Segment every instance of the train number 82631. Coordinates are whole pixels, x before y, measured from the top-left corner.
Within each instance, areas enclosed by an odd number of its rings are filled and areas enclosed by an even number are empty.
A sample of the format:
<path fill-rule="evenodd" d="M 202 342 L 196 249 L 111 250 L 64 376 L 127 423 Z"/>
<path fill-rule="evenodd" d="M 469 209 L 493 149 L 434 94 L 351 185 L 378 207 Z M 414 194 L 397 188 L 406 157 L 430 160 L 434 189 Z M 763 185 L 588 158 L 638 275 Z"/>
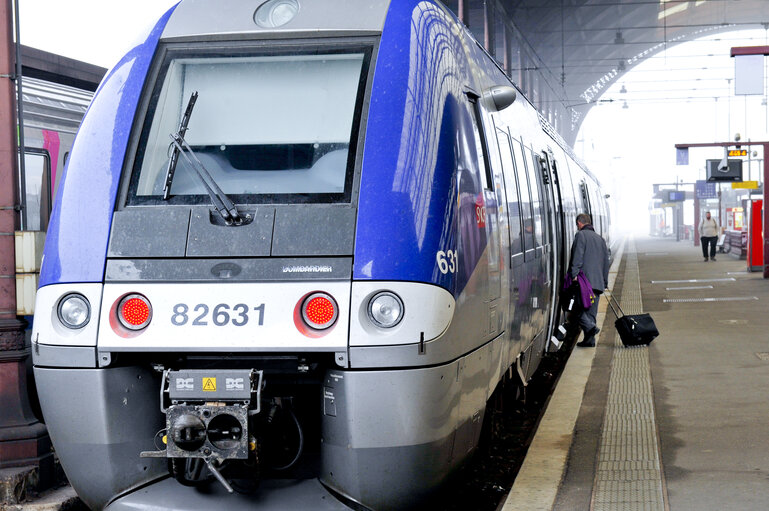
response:
<path fill-rule="evenodd" d="M 232 325 L 240 328 L 250 323 L 262 326 L 264 322 L 265 304 L 261 304 L 252 308 L 246 304 L 240 303 L 233 306 L 221 303 L 211 307 L 206 304 L 197 304 L 193 306 L 183 303 L 176 303 L 173 308 L 171 318 L 171 323 L 176 326 L 184 326 L 188 323 L 192 326 L 223 326 Z M 256 316 L 252 319 L 253 312 Z"/>

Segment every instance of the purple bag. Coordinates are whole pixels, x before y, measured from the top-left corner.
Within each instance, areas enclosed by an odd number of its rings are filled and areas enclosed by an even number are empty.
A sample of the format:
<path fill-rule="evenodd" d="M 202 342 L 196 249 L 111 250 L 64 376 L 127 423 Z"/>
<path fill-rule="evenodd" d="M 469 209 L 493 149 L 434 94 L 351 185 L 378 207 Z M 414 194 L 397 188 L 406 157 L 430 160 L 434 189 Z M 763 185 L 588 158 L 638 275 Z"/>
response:
<path fill-rule="evenodd" d="M 574 310 L 576 306 L 588 309 L 594 304 L 596 298 L 589 281 L 582 271 L 579 271 L 576 282 L 572 278 L 571 274 L 567 272 L 562 293 L 562 307 L 568 311 Z"/>

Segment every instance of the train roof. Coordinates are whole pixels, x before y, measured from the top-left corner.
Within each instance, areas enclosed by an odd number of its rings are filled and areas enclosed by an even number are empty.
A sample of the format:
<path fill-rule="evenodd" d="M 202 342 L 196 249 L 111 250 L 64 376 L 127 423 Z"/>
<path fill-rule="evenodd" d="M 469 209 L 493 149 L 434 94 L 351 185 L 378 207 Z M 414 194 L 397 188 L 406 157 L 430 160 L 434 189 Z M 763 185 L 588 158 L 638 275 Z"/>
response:
<path fill-rule="evenodd" d="M 260 26 L 255 20 L 256 11 L 274 2 L 267 2 L 261 5 L 251 0 L 219 0 L 215 3 L 208 0 L 183 0 L 178 4 L 170 18 L 161 37 L 162 39 L 211 38 L 246 36 L 253 37 L 262 34 L 273 36 L 282 32 L 291 32 L 293 37 L 304 32 L 308 37 L 321 33 L 343 32 L 378 33 L 382 31 L 390 0 L 330 0 L 303 2 L 294 17 L 284 25 L 277 27 Z"/>
<path fill-rule="evenodd" d="M 76 132 L 89 105 L 94 93 L 89 91 L 34 78 L 24 77 L 22 82 L 24 125 L 26 127 L 72 133 Z"/>

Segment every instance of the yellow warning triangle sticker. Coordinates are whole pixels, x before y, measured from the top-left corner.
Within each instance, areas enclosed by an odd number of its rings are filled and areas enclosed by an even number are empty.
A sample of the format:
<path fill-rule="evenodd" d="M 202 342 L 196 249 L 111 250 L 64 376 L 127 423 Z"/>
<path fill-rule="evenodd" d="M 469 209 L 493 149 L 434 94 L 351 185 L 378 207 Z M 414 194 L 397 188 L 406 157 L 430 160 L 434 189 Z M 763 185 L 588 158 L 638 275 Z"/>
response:
<path fill-rule="evenodd" d="M 208 391 L 215 392 L 216 390 L 216 378 L 214 377 L 211 377 L 207 378 L 203 378 L 203 391 Z"/>

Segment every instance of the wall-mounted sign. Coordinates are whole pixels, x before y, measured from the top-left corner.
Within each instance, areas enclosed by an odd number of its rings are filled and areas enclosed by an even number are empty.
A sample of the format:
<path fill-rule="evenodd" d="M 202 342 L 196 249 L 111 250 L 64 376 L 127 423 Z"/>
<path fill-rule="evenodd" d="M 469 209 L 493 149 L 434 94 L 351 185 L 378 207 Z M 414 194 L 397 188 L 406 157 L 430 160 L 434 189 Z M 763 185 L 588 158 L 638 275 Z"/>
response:
<path fill-rule="evenodd" d="M 733 149 L 728 151 L 728 155 L 729 157 L 734 156 L 747 156 L 747 150 L 745 149 Z"/>

